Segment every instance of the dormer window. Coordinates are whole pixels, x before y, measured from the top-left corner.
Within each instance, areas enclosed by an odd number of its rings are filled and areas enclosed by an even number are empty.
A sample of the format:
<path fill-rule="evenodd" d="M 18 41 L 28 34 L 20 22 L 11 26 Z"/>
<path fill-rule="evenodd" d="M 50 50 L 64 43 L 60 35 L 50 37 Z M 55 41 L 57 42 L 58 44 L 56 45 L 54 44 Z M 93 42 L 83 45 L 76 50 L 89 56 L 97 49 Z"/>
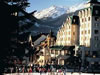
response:
<path fill-rule="evenodd" d="M 91 13 L 91 9 L 89 7 L 88 11 L 88 15 L 89 17 Z"/>

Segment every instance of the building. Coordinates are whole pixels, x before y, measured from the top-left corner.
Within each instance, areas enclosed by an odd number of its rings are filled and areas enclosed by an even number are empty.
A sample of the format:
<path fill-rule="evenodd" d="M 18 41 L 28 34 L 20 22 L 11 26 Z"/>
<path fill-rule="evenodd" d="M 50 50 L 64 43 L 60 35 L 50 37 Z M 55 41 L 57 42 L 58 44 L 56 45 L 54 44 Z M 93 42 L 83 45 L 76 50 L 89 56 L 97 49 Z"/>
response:
<path fill-rule="evenodd" d="M 79 13 L 78 13 L 80 21 L 80 37 L 79 35 L 80 39 L 80 45 L 84 46 L 84 50 L 86 51 L 81 51 L 85 54 L 84 56 L 86 60 L 89 64 L 90 66 L 93 65 L 97 64 L 100 65 L 100 29 L 99 31 L 100 25 L 100 8 L 99 10 L 100 6 L 100 2 L 97 2 L 97 0 L 91 0 L 90 2 L 86 4 L 86 8 L 85 8 L 81 10 L 79 10 Z"/>
<path fill-rule="evenodd" d="M 80 56 L 82 60 L 82 66 L 86 66 L 85 67 L 87 66 L 91 68 L 91 67 L 94 68 L 95 66 L 95 69 L 97 65 L 100 65 L 100 8 L 99 10 L 100 6 L 100 2 L 99 2 L 96 0 L 91 0 L 91 1 L 86 4 L 85 3 L 85 8 L 83 9 L 78 10 L 71 15 L 71 16 L 69 15 L 66 20 L 66 22 L 62 25 L 57 34 L 57 38 L 56 43 L 57 46 L 74 46 L 78 48 L 77 51 L 75 47 L 75 55 L 77 55 L 79 49 L 81 52 Z"/>
<path fill-rule="evenodd" d="M 51 65 L 64 65 L 68 63 L 69 62 L 65 60 L 67 60 L 67 58 L 69 58 L 72 53 L 73 56 L 74 52 L 73 54 L 73 48 L 74 50 L 75 46 L 54 46 L 50 47 L 51 61 Z"/>
<path fill-rule="evenodd" d="M 52 59 L 56 59 L 57 60 L 56 64 L 60 65 L 64 65 L 69 61 L 66 61 L 70 54 L 71 56 L 71 53 L 73 57 L 74 56 L 73 52 L 74 54 L 74 50 L 72 50 L 76 47 L 74 46 L 79 44 L 79 17 L 76 15 L 71 15 L 70 17 L 69 15 L 65 22 L 61 27 L 57 33 L 57 37 L 56 44 L 55 46 L 51 48 L 51 55 Z M 53 63 L 55 62 L 53 61 L 52 61 Z M 71 48 L 72 47 L 74 48 Z"/>
<path fill-rule="evenodd" d="M 57 34 L 57 36 L 56 45 L 63 46 L 72 46 L 78 44 L 79 40 L 79 36 L 78 38 L 79 32 L 79 17 L 77 16 L 69 16 L 66 20 L 66 21 L 59 30 Z"/>
<path fill-rule="evenodd" d="M 35 64 L 39 64 L 37 65 L 43 66 L 47 64 L 50 64 L 51 55 L 50 54 L 50 48 L 49 47 L 54 45 L 55 43 L 55 38 L 56 40 L 55 36 L 54 36 L 52 31 L 49 32 L 51 33 L 45 34 L 41 33 L 43 34 L 39 34 L 41 35 L 36 38 L 38 39 L 35 39 L 34 43 L 33 41 L 34 47 L 35 48 L 37 53 L 33 54 L 32 60 L 33 58 L 34 61 L 32 62 Z M 39 58 L 36 57 L 37 55 L 38 57 Z M 34 60 L 34 59 L 35 59 L 36 60 Z"/>

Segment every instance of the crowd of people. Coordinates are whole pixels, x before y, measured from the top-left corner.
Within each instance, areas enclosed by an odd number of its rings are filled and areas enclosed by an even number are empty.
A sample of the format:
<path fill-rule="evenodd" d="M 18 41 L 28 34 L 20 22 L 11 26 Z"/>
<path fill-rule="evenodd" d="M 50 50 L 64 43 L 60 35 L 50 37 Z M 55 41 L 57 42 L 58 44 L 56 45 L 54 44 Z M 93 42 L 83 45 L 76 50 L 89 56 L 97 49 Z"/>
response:
<path fill-rule="evenodd" d="M 5 68 L 5 71 L 3 72 L 8 73 L 28 73 L 37 72 L 42 73 L 43 72 L 44 73 L 49 72 L 53 72 L 57 71 L 58 68 L 58 72 L 62 72 L 63 71 L 63 67 L 59 66 L 56 66 L 56 67 L 53 65 L 40 66 L 38 65 L 34 65 L 32 66 L 21 66 L 13 67 Z"/>

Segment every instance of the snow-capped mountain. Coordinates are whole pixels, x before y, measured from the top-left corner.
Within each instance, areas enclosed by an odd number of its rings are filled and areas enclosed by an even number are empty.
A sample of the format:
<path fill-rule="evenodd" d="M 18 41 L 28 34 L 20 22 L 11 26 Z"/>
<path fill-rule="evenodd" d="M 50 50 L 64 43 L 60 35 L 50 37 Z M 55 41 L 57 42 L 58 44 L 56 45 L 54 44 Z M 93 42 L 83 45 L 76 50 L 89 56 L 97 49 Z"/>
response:
<path fill-rule="evenodd" d="M 46 17 L 50 17 L 55 18 L 62 15 L 63 14 L 67 12 L 68 8 L 67 7 L 57 6 L 53 6 L 55 5 L 52 6 L 49 8 L 43 10 L 35 13 L 34 16 L 38 18 L 38 19 Z"/>
<path fill-rule="evenodd" d="M 54 5 L 50 7 L 35 13 L 34 16 L 38 18 L 38 19 L 51 17 L 54 18 L 56 18 L 66 13 L 75 12 L 77 10 L 84 8 L 84 5 L 88 2 L 83 2 L 85 3 L 77 4 L 75 5 L 70 7 L 60 6 L 56 6 Z"/>
<path fill-rule="evenodd" d="M 74 12 L 77 10 L 79 10 L 85 8 L 85 4 L 88 2 L 84 2 L 84 3 L 74 5 L 74 6 L 68 8 L 67 13 Z"/>
<path fill-rule="evenodd" d="M 51 29 L 55 34 L 56 36 L 56 34 L 59 29 L 59 28 L 65 21 L 68 16 L 68 15 L 72 15 L 74 11 L 75 12 L 77 10 L 84 8 L 86 7 L 84 5 L 88 2 L 83 2 L 85 3 L 77 4 L 75 5 L 70 7 L 58 6 L 52 6 L 49 8 L 43 10 L 35 13 L 34 15 L 37 19 L 37 20 L 33 27 L 31 27 L 30 31 L 31 31 L 33 35 L 34 35 L 41 32 L 46 33 L 48 33 Z"/>

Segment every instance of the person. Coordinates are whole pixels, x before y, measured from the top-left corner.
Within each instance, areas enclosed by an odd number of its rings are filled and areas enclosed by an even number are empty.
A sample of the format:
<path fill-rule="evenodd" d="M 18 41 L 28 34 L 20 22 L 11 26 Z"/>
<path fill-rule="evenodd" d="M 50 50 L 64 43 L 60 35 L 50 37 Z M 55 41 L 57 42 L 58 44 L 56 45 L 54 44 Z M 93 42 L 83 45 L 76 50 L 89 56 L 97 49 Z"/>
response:
<path fill-rule="evenodd" d="M 23 66 L 22 71 L 24 74 L 25 69 Z"/>
<path fill-rule="evenodd" d="M 32 73 L 32 68 L 30 66 L 29 70 L 29 73 Z"/>
<path fill-rule="evenodd" d="M 66 75 L 66 70 L 64 70 L 64 75 Z"/>
<path fill-rule="evenodd" d="M 13 71 L 13 67 L 10 68 L 11 74 Z"/>

